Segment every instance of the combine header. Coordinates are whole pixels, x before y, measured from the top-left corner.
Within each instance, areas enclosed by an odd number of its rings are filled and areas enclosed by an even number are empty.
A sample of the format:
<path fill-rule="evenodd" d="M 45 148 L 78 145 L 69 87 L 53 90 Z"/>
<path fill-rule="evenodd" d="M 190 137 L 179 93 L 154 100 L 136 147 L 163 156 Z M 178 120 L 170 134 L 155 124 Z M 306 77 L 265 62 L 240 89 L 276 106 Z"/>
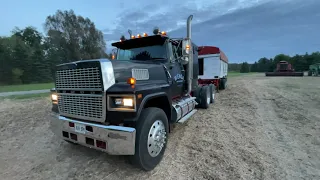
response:
<path fill-rule="evenodd" d="M 302 76 L 305 74 L 302 72 L 295 72 L 294 69 L 293 69 L 291 64 L 286 61 L 280 61 L 277 65 L 277 67 L 275 71 L 273 72 L 266 72 L 265 75 L 268 76 Z"/>

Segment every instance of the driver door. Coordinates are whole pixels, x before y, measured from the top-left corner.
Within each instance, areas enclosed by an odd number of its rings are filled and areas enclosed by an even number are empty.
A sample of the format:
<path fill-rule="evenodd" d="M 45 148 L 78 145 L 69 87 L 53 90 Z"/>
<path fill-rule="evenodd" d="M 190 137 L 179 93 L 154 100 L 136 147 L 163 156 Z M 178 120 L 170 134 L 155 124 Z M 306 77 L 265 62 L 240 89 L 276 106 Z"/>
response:
<path fill-rule="evenodd" d="M 167 66 L 168 70 L 170 74 L 171 78 L 169 78 L 169 83 L 171 87 L 171 93 L 173 97 L 178 96 L 180 96 L 183 92 L 184 91 L 185 75 L 183 68 L 183 66 L 177 61 L 177 57 L 172 53 L 174 52 L 172 46 L 170 42 L 169 45 L 169 55 L 168 53 L 169 59 L 169 63 Z"/>

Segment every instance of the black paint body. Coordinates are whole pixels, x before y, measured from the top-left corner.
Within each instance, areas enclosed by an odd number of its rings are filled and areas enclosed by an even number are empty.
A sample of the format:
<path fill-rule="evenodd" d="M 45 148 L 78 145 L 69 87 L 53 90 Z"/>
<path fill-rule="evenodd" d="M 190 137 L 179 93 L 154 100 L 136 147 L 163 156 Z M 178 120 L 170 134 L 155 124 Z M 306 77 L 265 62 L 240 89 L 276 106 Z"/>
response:
<path fill-rule="evenodd" d="M 187 91 L 187 83 L 186 79 L 187 75 L 186 68 L 187 65 L 182 65 L 178 60 L 177 56 L 173 56 L 173 50 L 170 46 L 177 46 L 177 49 L 181 48 L 181 42 L 179 47 L 175 42 L 169 40 L 168 37 L 156 36 L 151 36 L 146 38 L 127 40 L 124 44 L 124 42 L 113 43 L 112 45 L 121 49 L 130 49 L 130 47 L 140 47 L 157 44 L 164 45 L 166 48 L 167 57 L 160 60 L 125 60 L 111 60 L 113 66 L 115 78 L 115 84 L 110 87 L 106 92 L 106 94 L 134 94 L 136 95 L 141 94 L 142 98 L 136 98 L 136 112 L 107 111 L 106 121 L 112 124 L 127 123 L 137 121 L 142 110 L 146 106 L 153 100 L 157 100 L 151 104 L 162 106 L 166 113 L 170 122 L 174 122 L 176 120 L 171 118 L 173 110 L 172 107 L 172 99 L 182 96 Z M 131 85 L 127 83 L 128 78 L 131 78 L 133 68 L 140 69 L 148 69 L 149 73 L 149 80 L 137 80 L 135 85 Z M 198 65 L 198 48 L 194 43 L 192 51 L 193 55 L 193 74 L 192 89 L 194 90 L 198 85 L 198 74 L 199 70 Z M 77 62 L 77 65 L 70 63 L 58 66 L 58 69 L 67 69 L 96 66 L 100 63 L 99 61 L 83 61 Z M 56 105 L 53 110 L 57 110 Z"/>

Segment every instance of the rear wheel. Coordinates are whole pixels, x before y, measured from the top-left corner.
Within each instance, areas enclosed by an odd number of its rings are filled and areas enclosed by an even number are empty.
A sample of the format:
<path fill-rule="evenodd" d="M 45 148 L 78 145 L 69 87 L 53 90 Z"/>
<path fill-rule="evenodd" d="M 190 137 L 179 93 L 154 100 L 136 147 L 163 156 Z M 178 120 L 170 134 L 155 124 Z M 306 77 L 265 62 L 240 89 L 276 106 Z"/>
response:
<path fill-rule="evenodd" d="M 159 108 L 151 107 L 143 110 L 137 123 L 136 128 L 136 138 L 135 151 L 135 155 L 130 157 L 131 163 L 144 170 L 149 171 L 155 168 L 159 164 L 163 157 L 166 148 L 167 142 L 167 133 L 169 132 L 168 121 L 167 117 L 164 111 Z"/>
<path fill-rule="evenodd" d="M 224 79 L 220 79 L 220 86 L 221 88 L 219 89 L 223 90 L 226 89 L 227 85 L 227 79 L 223 78 Z"/>
<path fill-rule="evenodd" d="M 210 93 L 210 103 L 214 103 L 215 92 L 216 88 L 213 84 L 212 84 L 209 85 Z"/>
<path fill-rule="evenodd" d="M 198 104 L 197 106 L 196 104 L 196 108 L 199 108 L 200 106 L 201 99 L 200 98 L 200 92 L 202 87 L 198 86 L 193 93 L 193 97 L 196 97 L 196 99 L 195 99 Z"/>
<path fill-rule="evenodd" d="M 211 98 L 210 97 L 210 90 L 209 86 L 203 86 L 200 91 L 200 107 L 204 109 L 207 109 L 209 106 Z"/>

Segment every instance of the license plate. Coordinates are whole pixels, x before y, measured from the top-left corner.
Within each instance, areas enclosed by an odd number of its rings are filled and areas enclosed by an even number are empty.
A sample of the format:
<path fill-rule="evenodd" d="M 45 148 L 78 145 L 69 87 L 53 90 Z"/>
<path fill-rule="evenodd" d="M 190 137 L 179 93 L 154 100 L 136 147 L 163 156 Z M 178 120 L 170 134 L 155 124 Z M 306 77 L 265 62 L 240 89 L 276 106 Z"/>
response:
<path fill-rule="evenodd" d="M 75 132 L 81 133 L 84 134 L 86 133 L 86 130 L 85 125 L 80 124 L 76 124 L 75 122 Z"/>

